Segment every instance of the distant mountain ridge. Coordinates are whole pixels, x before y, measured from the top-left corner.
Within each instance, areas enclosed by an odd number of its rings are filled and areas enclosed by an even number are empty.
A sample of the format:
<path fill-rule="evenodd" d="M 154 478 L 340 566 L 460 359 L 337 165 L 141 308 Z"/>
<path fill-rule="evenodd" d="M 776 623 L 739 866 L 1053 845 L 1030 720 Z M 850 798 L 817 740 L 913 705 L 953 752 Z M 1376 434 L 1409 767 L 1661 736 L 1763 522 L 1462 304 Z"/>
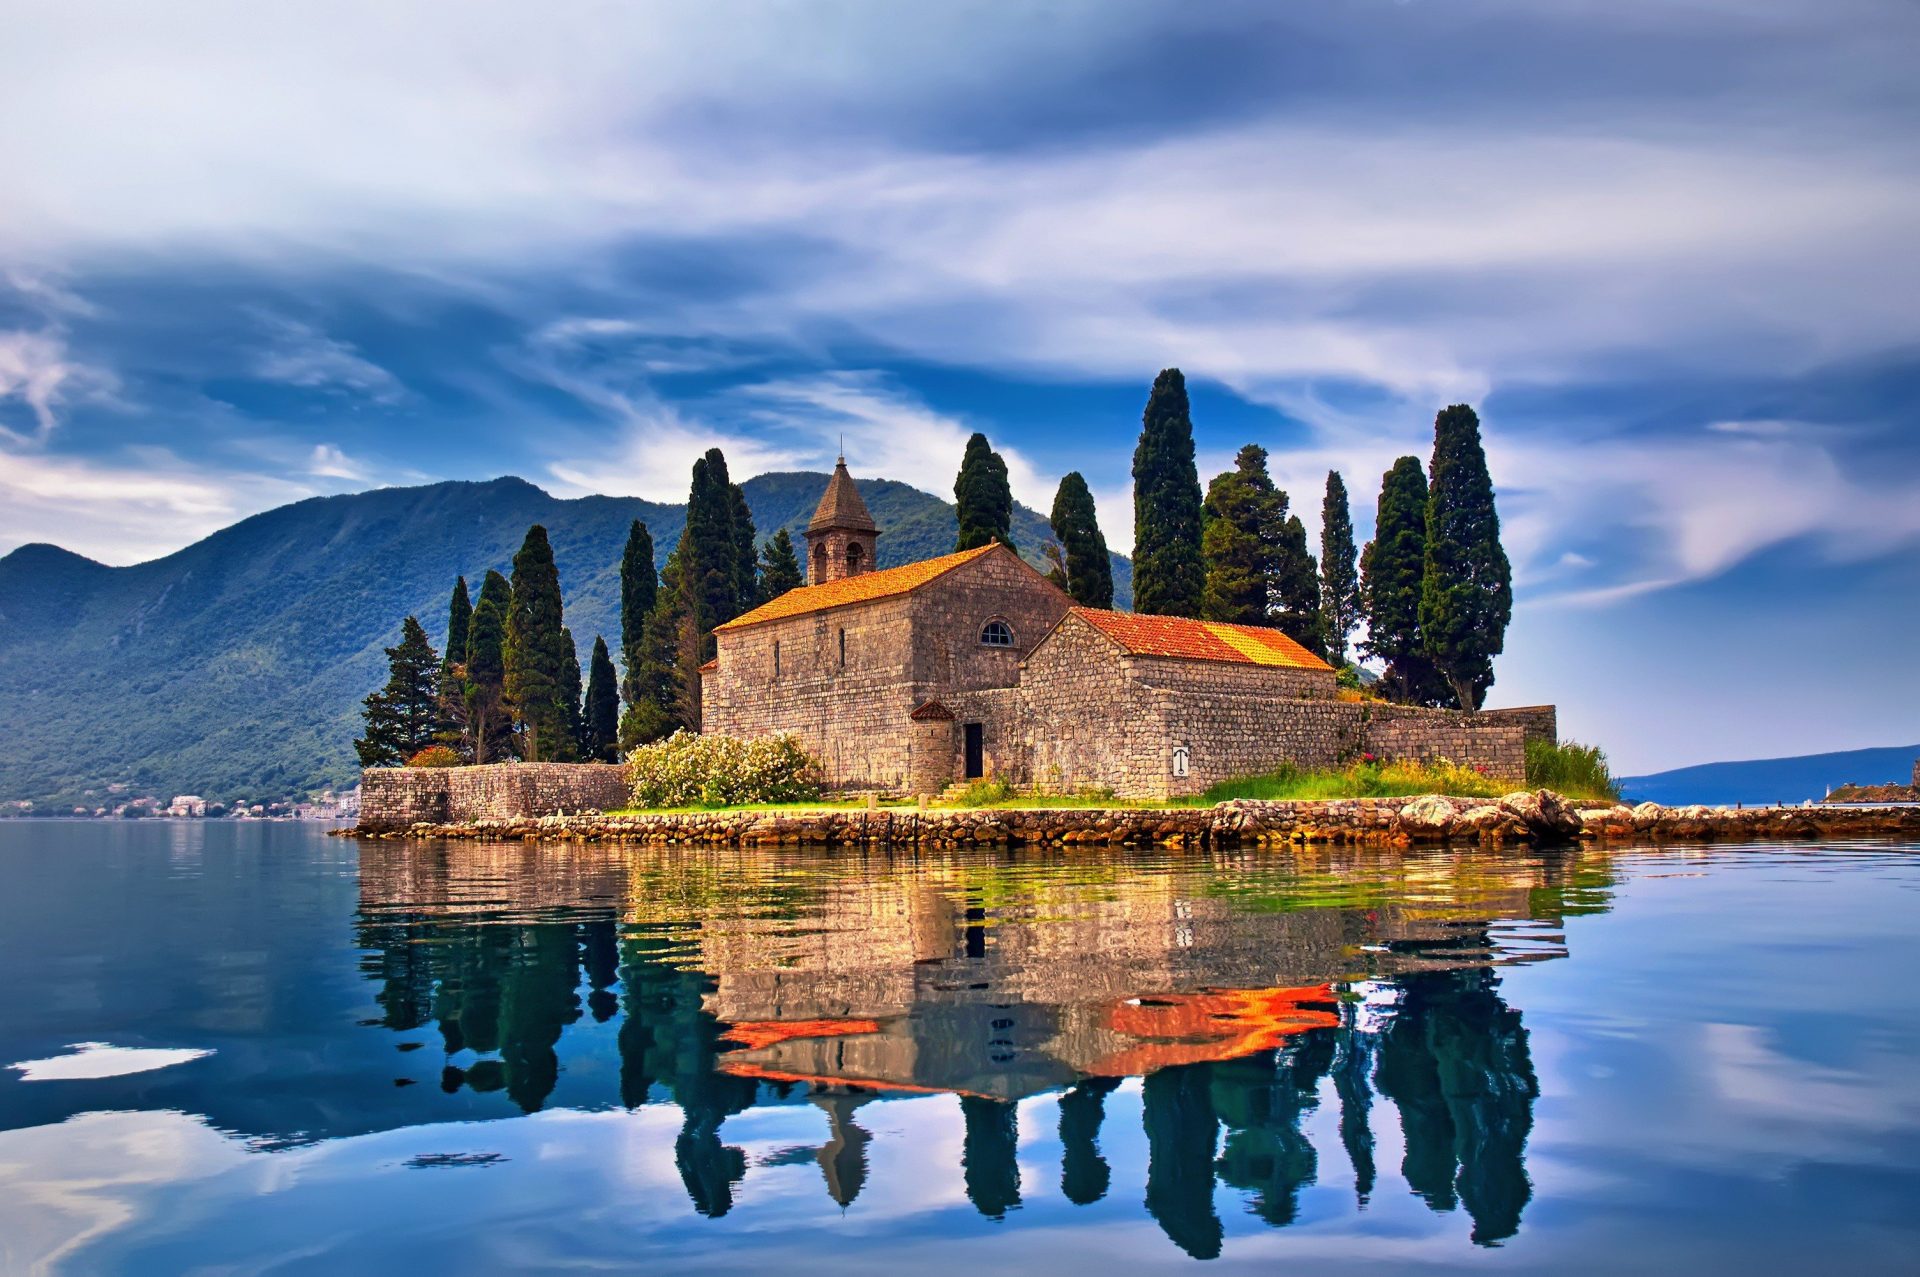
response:
<path fill-rule="evenodd" d="M 1866 784 L 1903 783 L 1911 778 L 1914 761 L 1920 757 L 1920 744 L 1904 746 L 1872 748 L 1781 758 L 1709 763 L 1640 776 L 1622 778 L 1620 784 L 1627 799 L 1672 804 L 1700 803 L 1709 805 L 1795 803 L 1822 798 L 1828 790 L 1847 783 Z"/>
<path fill-rule="evenodd" d="M 401 617 L 418 614 L 437 646 L 443 641 L 448 593 L 460 573 L 474 586 L 489 567 L 505 572 L 530 523 L 548 527 L 565 592 L 567 620 L 584 655 L 597 633 L 618 649 L 618 560 L 632 519 L 648 523 L 662 564 L 682 531 L 685 507 L 622 497 L 557 498 L 517 477 L 312 498 L 250 517 L 164 558 L 127 567 L 109 567 L 52 545 L 27 544 L 0 559 L 0 714 L 13 730 L 0 759 L 0 801 L 30 799 L 45 808 L 110 805 L 106 786 L 124 784 L 127 794 L 281 797 L 352 783 L 360 701 L 384 676 L 383 648 L 397 641 Z M 881 530 L 879 561 L 882 568 L 951 551 L 957 533 L 953 505 L 904 483 L 871 478 L 857 484 Z M 742 485 L 762 539 L 784 526 L 798 537 L 827 483 L 826 473 L 761 474 Z M 1023 555 L 1036 564 L 1051 532 L 1043 515 L 1016 505 L 1011 532 Z M 1116 602 L 1130 604 L 1131 563 L 1114 555 Z"/>

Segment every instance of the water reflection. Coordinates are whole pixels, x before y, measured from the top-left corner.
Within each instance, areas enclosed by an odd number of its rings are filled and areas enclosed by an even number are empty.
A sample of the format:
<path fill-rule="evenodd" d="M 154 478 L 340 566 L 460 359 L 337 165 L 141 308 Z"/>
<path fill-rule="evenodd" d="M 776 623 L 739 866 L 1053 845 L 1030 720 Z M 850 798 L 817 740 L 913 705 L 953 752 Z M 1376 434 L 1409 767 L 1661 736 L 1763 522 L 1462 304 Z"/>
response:
<path fill-rule="evenodd" d="M 523 1113 L 547 1107 L 560 1080 L 565 1036 L 616 1020 L 617 1103 L 628 1108 L 671 1101 L 682 1115 L 672 1154 L 689 1202 L 702 1216 L 724 1217 L 739 1204 L 750 1159 L 725 1137 L 728 1119 L 756 1107 L 809 1104 L 824 1114 L 827 1141 L 774 1154 L 774 1164 L 815 1161 L 832 1205 L 853 1208 L 869 1178 L 867 1106 L 904 1095 L 952 1094 L 964 1131 L 957 1165 L 923 1171 L 953 1176 L 979 1215 L 1003 1222 L 1023 1205 L 1021 1100 L 1057 1095 L 1061 1195 L 1078 1207 L 1133 1193 L 1170 1241 L 1196 1259 L 1222 1253 L 1221 1186 L 1236 1191 L 1250 1213 L 1276 1229 L 1294 1223 L 1325 1151 L 1350 1163 L 1360 1208 L 1377 1188 L 1376 1127 L 1397 1124 L 1404 1183 L 1436 1213 L 1464 1209 L 1482 1246 L 1514 1236 L 1531 1195 L 1524 1155 L 1538 1089 L 1521 1015 L 1500 995 L 1502 966 L 1564 956 L 1563 917 L 1605 909 L 1611 880 L 1603 860 L 1571 851 L 1528 860 L 1470 855 L 1138 859 L 835 857 L 714 851 L 632 852 L 378 845 L 362 852 L 356 937 L 388 1031 L 438 1030 L 443 1092 L 502 1092 Z M 1144 1184 L 1118 1184 L 1102 1145 L 1107 1098 L 1138 1077 L 1147 1155 Z M 1337 1105 L 1337 1150 L 1317 1150 L 1304 1124 L 1325 1102 Z"/>

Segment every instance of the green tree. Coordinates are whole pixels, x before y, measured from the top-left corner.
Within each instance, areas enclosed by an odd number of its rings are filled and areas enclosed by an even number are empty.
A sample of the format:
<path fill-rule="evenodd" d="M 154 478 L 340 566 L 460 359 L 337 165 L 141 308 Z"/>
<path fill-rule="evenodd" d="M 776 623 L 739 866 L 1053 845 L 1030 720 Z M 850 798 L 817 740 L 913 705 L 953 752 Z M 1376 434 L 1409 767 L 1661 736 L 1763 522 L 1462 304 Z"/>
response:
<path fill-rule="evenodd" d="M 1276 547 L 1273 593 L 1274 611 L 1273 624 L 1315 654 L 1324 655 L 1325 644 L 1323 636 L 1318 567 L 1308 547 L 1308 537 L 1299 516 L 1290 514 L 1282 522 Z M 1281 493 L 1284 504 L 1287 494 Z"/>
<path fill-rule="evenodd" d="M 593 761 L 615 761 L 620 710 L 614 667 L 604 637 L 596 635 L 590 658 L 584 710 L 583 754 Z"/>
<path fill-rule="evenodd" d="M 685 528 L 674 552 L 678 560 L 677 582 L 685 600 L 688 615 L 698 637 L 702 661 L 713 655 L 712 629 L 741 613 L 739 586 L 743 576 L 739 566 L 740 540 L 737 534 L 735 494 L 722 452 L 712 448 L 694 463 Z"/>
<path fill-rule="evenodd" d="M 466 746 L 465 665 L 472 608 L 464 576 L 457 578 L 450 602 L 446 645 L 439 668 L 436 692 L 437 723 L 434 741 L 454 750 L 464 758 L 470 758 Z"/>
<path fill-rule="evenodd" d="M 365 735 L 353 743 L 362 767 L 400 766 L 416 752 L 433 743 L 437 720 L 437 656 L 417 618 L 410 615 L 403 620 L 402 640 L 397 646 L 385 649 L 389 664 L 389 678 L 384 688 L 369 695 L 364 702 Z"/>
<path fill-rule="evenodd" d="M 1377 512 L 1375 535 L 1362 556 L 1361 593 L 1369 631 L 1362 650 L 1387 665 L 1381 689 L 1396 701 L 1431 705 L 1441 699 L 1434 671 L 1426 656 L 1420 630 L 1420 605 L 1426 558 L 1426 513 L 1429 483 L 1419 458 L 1404 455 L 1384 474 Z"/>
<path fill-rule="evenodd" d="M 511 587 L 506 577 L 491 569 L 486 575 L 469 624 L 465 690 L 467 721 L 467 754 L 476 765 L 508 761 L 515 755 L 512 715 L 504 684 L 505 668 L 504 653 L 508 616 L 511 606 Z"/>
<path fill-rule="evenodd" d="M 692 688 L 697 689 L 697 643 L 682 577 L 679 548 L 669 557 L 658 598 L 643 627 L 640 656 L 633 678 L 637 694 L 619 720 L 619 744 L 623 752 L 697 724 L 688 673 L 691 665 Z"/>
<path fill-rule="evenodd" d="M 760 601 L 766 602 L 804 584 L 798 560 L 789 532 L 783 527 L 776 532 L 763 549 L 760 579 Z"/>
<path fill-rule="evenodd" d="M 566 689 L 568 648 L 563 628 L 563 603 L 558 575 L 545 527 L 533 524 L 513 560 L 511 605 L 508 614 L 504 651 L 506 696 L 511 703 L 524 759 L 535 762 L 566 761 L 574 755 L 571 724 L 577 712 L 567 708 Z"/>
<path fill-rule="evenodd" d="M 1426 519 L 1425 569 L 1418 618 L 1427 654 L 1463 709 L 1479 709 L 1493 680 L 1492 660 L 1501 652 L 1512 609 L 1511 570 L 1501 542 L 1493 488 L 1481 440 L 1478 416 L 1468 405 L 1451 405 L 1437 415 Z"/>
<path fill-rule="evenodd" d="M 1006 463 L 990 446 L 985 435 L 977 432 L 968 439 L 955 485 L 957 528 L 956 550 L 963 551 L 998 541 L 1011 547 L 1010 526 L 1013 506 Z"/>
<path fill-rule="evenodd" d="M 567 712 L 568 732 L 571 743 L 570 757 L 579 757 L 584 727 L 584 713 L 582 705 L 583 689 L 582 672 L 574 639 L 569 628 L 562 626 L 563 654 L 561 692 L 564 708 Z"/>
<path fill-rule="evenodd" d="M 1337 667 L 1347 665 L 1347 640 L 1358 622 L 1360 608 L 1355 546 L 1347 490 L 1338 471 L 1329 471 L 1323 502 L 1320 567 L 1321 629 L 1328 659 Z"/>
<path fill-rule="evenodd" d="M 756 606 L 760 597 L 758 574 L 759 561 L 756 529 L 742 488 L 728 479 L 726 483 L 732 534 L 734 597 L 726 620 L 732 619 Z M 724 458 L 720 458 L 721 474 L 725 479 Z M 714 449 L 709 456 L 720 457 L 719 449 Z"/>
<path fill-rule="evenodd" d="M 1063 553 L 1064 587 L 1078 605 L 1109 610 L 1112 606 L 1113 592 L 1110 557 L 1106 541 L 1098 526 L 1095 504 L 1084 477 L 1077 471 L 1064 475 L 1057 490 L 1050 516 L 1051 527 Z"/>
<path fill-rule="evenodd" d="M 1189 402 L 1181 370 L 1169 367 L 1158 375 L 1149 398 L 1132 466 L 1135 509 L 1134 604 L 1136 612 L 1184 616 L 1199 616 L 1204 588 L 1204 569 L 1201 551 L 1202 499 L 1195 460 Z"/>
<path fill-rule="evenodd" d="M 1287 512 L 1287 499 L 1272 482 L 1267 469 L 1267 450 L 1251 443 L 1238 450 L 1234 469 L 1216 476 L 1209 485 L 1202 511 L 1203 520 L 1201 542 L 1204 576 L 1200 616 L 1209 620 L 1250 625 L 1268 625 L 1274 606 L 1279 547 Z"/>
<path fill-rule="evenodd" d="M 465 663 L 469 628 L 472 609 L 467 584 L 463 575 L 457 579 L 450 602 L 446 645 L 444 651 L 443 662 L 448 665 Z"/>
<path fill-rule="evenodd" d="M 621 689 L 622 699 L 631 706 L 639 696 L 634 679 L 641 657 L 642 630 L 657 598 L 658 580 L 654 562 L 654 545 L 647 525 L 637 519 L 631 524 L 620 566 L 621 596 L 621 642 L 624 677 Z"/>

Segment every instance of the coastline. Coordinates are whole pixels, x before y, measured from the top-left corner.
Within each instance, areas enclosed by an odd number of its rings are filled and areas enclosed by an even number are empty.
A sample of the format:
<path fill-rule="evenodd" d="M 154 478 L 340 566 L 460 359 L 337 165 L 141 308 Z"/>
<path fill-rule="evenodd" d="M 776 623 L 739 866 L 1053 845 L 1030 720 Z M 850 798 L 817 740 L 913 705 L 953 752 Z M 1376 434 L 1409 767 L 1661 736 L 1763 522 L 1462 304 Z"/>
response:
<path fill-rule="evenodd" d="M 1920 834 L 1920 807 L 1671 807 L 1570 800 L 1541 789 L 1494 799 L 1452 798 L 1434 795 L 1400 798 L 1281 801 L 1241 799 L 1206 808 L 1096 808 L 830 809 L 778 812 L 731 810 L 610 815 L 594 812 L 465 821 L 359 825 L 333 832 L 348 837 L 536 842 L 717 843 L 929 848 L 1087 844 L 1181 848 L 1323 843 L 1400 846 L 1458 843 L 1518 846 L 1585 840 L 1732 841 L 1867 838 Z"/>

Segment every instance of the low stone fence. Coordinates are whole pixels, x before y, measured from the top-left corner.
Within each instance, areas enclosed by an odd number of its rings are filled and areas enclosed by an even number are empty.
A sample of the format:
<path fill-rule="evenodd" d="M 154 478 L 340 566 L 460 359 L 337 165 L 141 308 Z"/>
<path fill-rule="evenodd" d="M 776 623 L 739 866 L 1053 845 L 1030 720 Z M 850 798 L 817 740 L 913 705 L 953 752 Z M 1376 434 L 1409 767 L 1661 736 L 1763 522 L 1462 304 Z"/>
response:
<path fill-rule="evenodd" d="M 1208 808 L 1168 809 L 1099 808 L 930 810 L 840 809 L 803 812 L 698 812 L 608 816 L 595 813 L 367 827 L 363 820 L 359 835 L 499 841 L 697 843 L 766 846 L 793 844 L 927 848 L 1022 844 L 1190 847 L 1324 843 L 1403 845 L 1466 842 L 1505 845 L 1563 842 L 1578 838 L 1689 841 L 1739 841 L 1920 835 L 1920 809 L 1755 808 L 1751 809 L 1572 803 L 1548 791 L 1514 793 L 1498 800 L 1441 797 L 1300 801 L 1236 800 Z"/>
<path fill-rule="evenodd" d="M 625 767 L 613 764 L 505 763 L 492 765 L 446 768 L 372 768 L 362 771 L 359 827 L 364 830 L 402 829 L 420 823 L 444 824 L 537 817 L 563 812 L 596 812 L 630 805 Z"/>

